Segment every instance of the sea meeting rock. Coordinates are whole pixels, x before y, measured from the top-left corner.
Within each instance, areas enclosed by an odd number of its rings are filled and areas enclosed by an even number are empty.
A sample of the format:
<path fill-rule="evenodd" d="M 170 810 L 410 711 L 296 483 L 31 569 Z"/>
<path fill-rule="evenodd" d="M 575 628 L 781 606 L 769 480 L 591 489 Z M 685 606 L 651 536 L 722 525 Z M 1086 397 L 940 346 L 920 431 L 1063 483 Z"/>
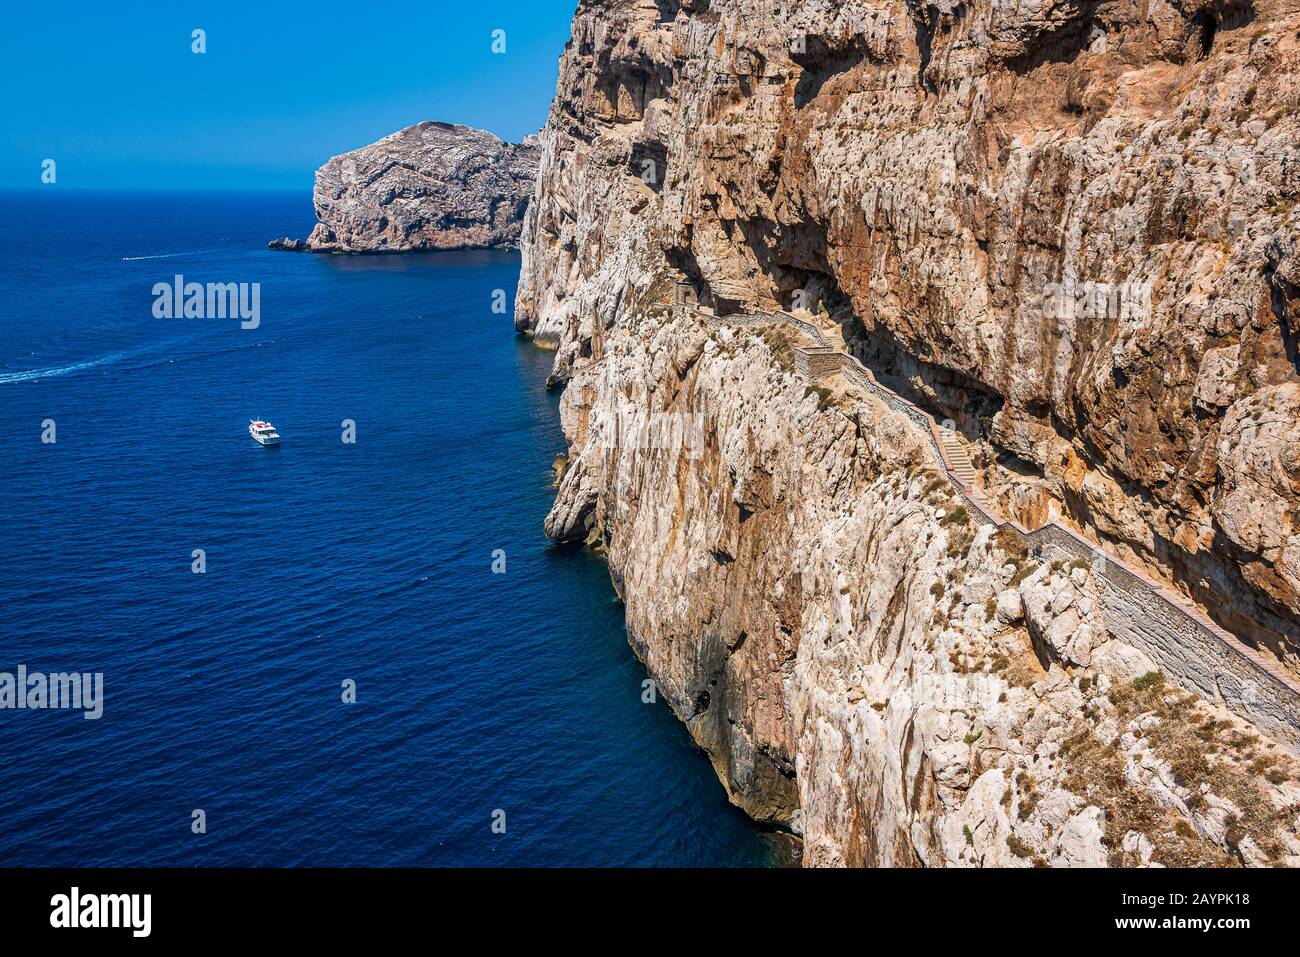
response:
<path fill-rule="evenodd" d="M 331 158 L 315 174 L 314 202 L 318 223 L 305 242 L 286 237 L 269 242 L 270 248 L 291 251 L 374 253 L 470 248 L 517 248 L 524 214 L 533 192 L 540 155 L 540 140 L 532 135 L 519 144 L 507 142 L 488 132 L 457 124 L 425 122 L 400 130 L 372 144 Z"/>
<path fill-rule="evenodd" d="M 581 0 L 543 139 L 537 198 L 526 213 L 515 325 L 553 349 L 569 458 L 545 530 L 557 540 L 601 541 L 625 608 L 629 639 L 665 700 L 708 754 L 731 800 L 753 817 L 803 834 L 805 864 L 946 866 L 1300 864 L 1296 759 L 1223 706 L 1228 691 L 1189 692 L 1120 638 L 1152 623 L 1108 617 L 1105 563 L 1044 560 L 965 516 L 916 421 L 845 380 L 805 381 L 792 358 L 800 337 L 787 326 L 729 325 L 668 304 L 677 281 L 721 316 L 796 309 L 965 436 L 989 502 L 1027 526 L 1059 516 L 1196 601 L 1291 676 L 1300 675 L 1300 452 L 1298 178 L 1300 13 L 1280 0 L 1109 6 L 976 0 L 971 4 L 734 0 L 694 3 Z M 706 417 L 703 454 L 601 441 L 590 424 L 625 408 Z M 1083 313 L 1043 307 L 1060 288 L 1108 293 Z"/>

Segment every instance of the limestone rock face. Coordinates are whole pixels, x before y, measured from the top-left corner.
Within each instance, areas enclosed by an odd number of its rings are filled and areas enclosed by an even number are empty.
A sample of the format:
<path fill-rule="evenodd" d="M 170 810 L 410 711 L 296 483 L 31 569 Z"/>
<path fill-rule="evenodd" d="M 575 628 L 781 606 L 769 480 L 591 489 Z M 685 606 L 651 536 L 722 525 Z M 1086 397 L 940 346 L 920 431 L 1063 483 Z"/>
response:
<path fill-rule="evenodd" d="M 1218 529 L 1249 558 L 1245 565 L 1246 578 L 1262 590 L 1278 594 L 1300 595 L 1300 513 L 1296 509 L 1295 495 L 1300 474 L 1300 381 L 1268 386 L 1233 404 L 1225 416 L 1218 435 L 1220 493 L 1212 510 Z"/>
<path fill-rule="evenodd" d="M 989 461 L 1012 455 L 1069 517 L 1169 578 L 1233 630 L 1300 670 L 1300 599 L 1294 555 L 1240 529 L 1218 504 L 1238 465 L 1223 458 L 1223 429 L 1250 409 L 1264 421 L 1284 420 L 1300 364 L 1300 154 L 1300 13 L 1293 0 L 1070 3 L 767 0 L 643 3 L 580 3 L 545 138 L 539 201 L 530 212 L 517 322 L 561 345 L 556 380 L 627 297 L 626 251 L 638 245 L 692 280 L 708 303 L 794 306 L 800 300 L 825 303 L 861 356 L 909 381 L 937 413 L 984 443 Z M 1238 457 L 1275 456 L 1268 488 L 1282 514 L 1300 515 L 1300 478 L 1275 429 L 1242 433 Z"/>
<path fill-rule="evenodd" d="M 1101 619 L 1101 604 L 1089 572 L 1084 568 L 1075 568 L 1064 572 L 1044 567 L 1024 581 L 1020 587 L 1030 633 L 1038 641 L 1045 657 L 1072 665 L 1087 666 L 1091 663 L 1093 651 L 1107 640 L 1107 631 Z"/>
<path fill-rule="evenodd" d="M 916 423 L 842 381 L 815 390 L 793 372 L 788 331 L 714 326 L 661 304 L 682 278 L 717 312 L 806 307 L 861 357 L 967 436 L 987 484 L 1010 483 L 1025 509 L 1051 510 L 1200 599 L 1220 621 L 1291 666 L 1300 606 L 1294 521 L 1300 510 L 1296 391 L 1300 282 L 1295 202 L 1300 186 L 1300 12 L 1292 2 L 1108 4 L 827 0 L 582 0 L 543 139 L 537 191 L 525 217 L 515 325 L 553 349 L 569 456 L 546 532 L 601 545 L 627 610 L 629 638 L 668 703 L 707 752 L 732 800 L 753 816 L 803 833 L 806 864 L 987 866 L 1300 863 L 1292 807 L 1300 797 L 1293 760 L 1219 707 L 1164 685 L 1147 658 L 1106 631 L 1089 569 L 1042 567 L 963 519 Z"/>
<path fill-rule="evenodd" d="M 397 132 L 368 146 L 331 158 L 316 174 L 314 202 L 319 222 L 306 242 L 310 251 L 364 253 L 466 248 L 510 248 L 518 245 L 524 211 L 532 194 L 541 148 L 535 136 L 520 144 L 506 143 L 490 133 L 454 123 L 424 122 Z"/>
<path fill-rule="evenodd" d="M 1300 864 L 1294 805 L 1300 796 L 1300 765 L 1222 707 L 1164 686 L 1148 658 L 1107 633 L 1090 568 L 1046 565 L 1007 551 L 990 526 L 974 527 L 939 474 L 928 435 L 906 416 L 842 382 L 816 392 L 791 368 L 786 341 L 771 330 L 712 328 L 701 317 L 634 303 L 601 338 L 595 361 L 575 363 L 560 405 L 571 453 L 546 528 L 553 537 L 593 541 L 606 552 L 616 589 L 624 597 L 629 638 L 665 700 L 708 754 L 730 798 L 755 818 L 802 833 L 807 865 L 1031 866 Z M 1233 815 L 1252 824 L 1235 832 L 1223 823 Z"/>

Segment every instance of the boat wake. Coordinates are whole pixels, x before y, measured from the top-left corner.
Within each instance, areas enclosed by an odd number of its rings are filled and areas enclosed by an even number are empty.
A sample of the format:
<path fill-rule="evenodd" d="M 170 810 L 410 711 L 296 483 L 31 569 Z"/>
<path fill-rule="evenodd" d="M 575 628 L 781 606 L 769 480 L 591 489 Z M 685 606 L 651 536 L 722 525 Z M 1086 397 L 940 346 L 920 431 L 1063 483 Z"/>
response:
<path fill-rule="evenodd" d="M 0 371 L 0 385 L 11 384 L 77 374 L 128 360 L 133 360 L 125 371 L 134 372 L 176 363 L 200 361 L 243 350 L 260 348 L 279 340 L 251 342 L 233 346 L 205 351 L 178 351 L 186 348 L 186 340 L 169 340 L 126 351 L 115 351 L 96 358 L 58 366 L 18 371 Z M 173 353 L 156 359 L 144 358 L 161 351 Z"/>
<path fill-rule="evenodd" d="M 122 262 L 133 261 L 173 258 L 197 255 L 219 251 L 215 249 L 200 250 L 141 256 L 122 257 Z"/>
<path fill-rule="evenodd" d="M 72 374 L 89 369 L 113 363 L 124 359 L 128 353 L 120 352 L 114 352 L 98 358 L 68 365 L 41 369 L 28 370 L 17 372 L 0 372 L 0 384 L 6 384 L 36 380 Z"/>

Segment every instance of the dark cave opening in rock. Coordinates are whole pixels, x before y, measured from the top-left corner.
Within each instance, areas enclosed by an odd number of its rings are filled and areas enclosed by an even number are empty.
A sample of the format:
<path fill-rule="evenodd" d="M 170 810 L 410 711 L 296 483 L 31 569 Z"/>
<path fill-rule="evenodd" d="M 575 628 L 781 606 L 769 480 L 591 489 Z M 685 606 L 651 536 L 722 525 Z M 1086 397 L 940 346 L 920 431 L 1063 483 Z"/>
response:
<path fill-rule="evenodd" d="M 1010 450 L 994 445 L 994 461 L 997 466 L 1018 477 L 1028 479 L 1042 479 L 1045 475 L 1045 469 L 1038 464 L 1023 458 Z"/>
<path fill-rule="evenodd" d="M 756 296 L 774 299 L 782 309 L 834 315 L 852 308 L 849 298 L 841 289 L 828 261 L 826 229 L 823 225 L 811 219 L 776 224 L 767 220 L 742 220 L 738 224 L 746 245 L 754 255 L 767 286 L 756 288 Z"/>
<path fill-rule="evenodd" d="M 702 689 L 696 695 L 693 702 L 693 713 L 692 717 L 698 716 L 708 710 L 711 700 L 710 692 L 706 689 Z"/>
<path fill-rule="evenodd" d="M 772 277 L 777 288 L 777 298 L 783 309 L 793 312 L 804 310 L 810 313 L 828 316 L 839 323 L 851 315 L 852 307 L 850 298 L 840 288 L 833 274 L 822 270 L 793 267 L 776 267 L 777 272 Z"/>
<path fill-rule="evenodd" d="M 1197 15 L 1195 22 L 1198 28 L 1201 58 L 1209 56 L 1212 51 L 1218 25 L 1215 15 L 1207 10 Z"/>
<path fill-rule="evenodd" d="M 887 328 L 865 328 L 865 335 L 850 345 L 851 350 L 876 376 L 878 380 L 915 405 L 929 413 L 940 423 L 951 420 L 953 427 L 972 442 L 989 441 L 992 420 L 1003 407 L 1004 399 L 1000 392 L 963 371 L 920 358 Z"/>
<path fill-rule="evenodd" d="M 1298 341 L 1300 329 L 1300 289 L 1285 280 L 1271 269 L 1266 275 L 1270 291 L 1270 304 L 1278 325 L 1284 353 L 1297 374 L 1300 375 L 1300 345 Z"/>
<path fill-rule="evenodd" d="M 670 23 L 674 21 L 681 8 L 681 4 L 680 0 L 655 0 L 655 5 L 658 11 L 658 23 Z"/>
<path fill-rule="evenodd" d="M 703 280 L 699 264 L 690 245 L 692 230 L 688 225 L 686 231 L 686 245 L 666 248 L 665 255 L 670 268 L 680 276 L 680 280 L 690 286 L 698 305 L 705 307 L 712 307 L 713 303 L 708 284 Z"/>
<path fill-rule="evenodd" d="M 652 100 L 664 97 L 672 84 L 672 73 L 665 68 L 651 64 L 644 67 L 629 65 L 623 73 L 615 77 L 601 76 L 593 86 L 593 92 L 603 97 L 610 120 L 617 123 L 635 122 L 643 118 L 647 106 Z"/>
<path fill-rule="evenodd" d="M 935 92 L 934 85 L 926 76 L 932 55 L 932 46 L 935 29 L 938 22 L 938 11 L 930 11 L 926 21 L 917 20 L 914 24 L 915 36 L 919 57 L 919 62 L 917 74 L 918 86 L 929 93 Z"/>
<path fill-rule="evenodd" d="M 629 174 L 639 179 L 657 193 L 661 192 L 668 175 L 668 147 L 664 144 L 650 140 L 645 140 L 632 143 L 629 160 Z"/>
<path fill-rule="evenodd" d="M 801 109 L 817 97 L 824 85 L 832 78 L 853 69 L 868 58 L 868 51 L 859 38 L 844 47 L 834 49 L 820 36 L 808 35 L 800 38 L 799 43 L 790 53 L 791 59 L 803 68 L 795 87 L 794 96 L 796 108 Z"/>

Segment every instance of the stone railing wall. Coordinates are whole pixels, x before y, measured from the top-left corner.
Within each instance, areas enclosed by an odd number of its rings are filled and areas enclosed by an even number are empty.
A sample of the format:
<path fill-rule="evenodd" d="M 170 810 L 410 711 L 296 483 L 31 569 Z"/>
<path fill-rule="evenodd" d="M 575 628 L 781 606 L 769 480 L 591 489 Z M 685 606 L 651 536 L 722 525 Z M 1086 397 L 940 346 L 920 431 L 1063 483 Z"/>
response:
<path fill-rule="evenodd" d="M 1169 677 L 1209 699 L 1222 701 L 1229 709 L 1273 734 L 1292 751 L 1300 751 L 1300 690 L 1278 667 L 1208 618 L 1188 600 L 1093 545 L 1072 530 L 1054 521 L 1029 532 L 1009 522 L 1001 524 L 1021 534 L 1027 545 L 1045 559 L 1082 560 L 1090 566 L 1101 593 L 1103 616 L 1110 635 L 1146 653 Z"/>
<path fill-rule="evenodd" d="M 856 357 L 829 348 L 823 335 L 811 322 L 783 313 L 752 313 L 722 317 L 691 308 L 716 327 L 785 324 L 803 333 L 817 345 L 796 348 L 796 371 L 814 382 L 839 374 L 850 383 L 868 391 L 926 431 L 936 457 L 976 523 L 1010 530 L 1043 560 L 1084 560 L 1091 568 L 1099 587 L 1105 625 L 1114 637 L 1146 653 L 1173 681 L 1223 705 L 1269 732 L 1293 752 L 1300 753 L 1300 686 L 1280 668 L 1211 620 L 1184 597 L 1104 551 L 1068 527 L 1054 521 L 1032 531 L 999 515 L 956 476 L 933 417 L 879 382 Z"/>
<path fill-rule="evenodd" d="M 815 347 L 811 348 L 796 348 L 795 369 L 808 378 L 815 380 L 828 377 L 837 373 L 841 367 L 841 358 L 842 354 L 827 347 Z"/>
<path fill-rule="evenodd" d="M 795 316 L 786 313 L 757 312 L 750 314 L 761 321 L 780 323 L 794 326 L 814 341 L 819 348 L 829 348 L 826 340 L 821 330 L 814 324 Z M 722 317 L 723 322 L 729 322 L 733 317 Z"/>

